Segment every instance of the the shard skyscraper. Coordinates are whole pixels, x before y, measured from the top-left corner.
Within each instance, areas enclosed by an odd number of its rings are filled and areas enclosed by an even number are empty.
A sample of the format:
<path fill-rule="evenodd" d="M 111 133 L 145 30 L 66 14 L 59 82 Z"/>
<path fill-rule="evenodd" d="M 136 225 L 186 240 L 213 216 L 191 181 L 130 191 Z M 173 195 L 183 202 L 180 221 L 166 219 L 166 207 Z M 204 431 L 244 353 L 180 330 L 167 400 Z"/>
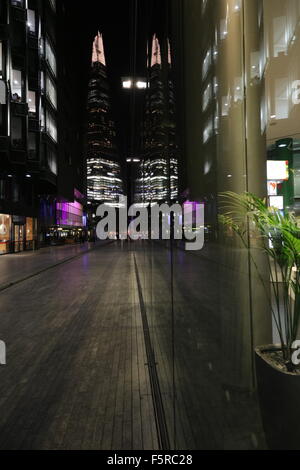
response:
<path fill-rule="evenodd" d="M 135 198 L 136 202 L 152 203 L 175 202 L 178 198 L 178 162 L 179 152 L 177 138 L 172 61 L 170 41 L 168 37 L 160 38 L 153 34 L 152 41 L 148 47 L 147 57 L 148 67 L 148 87 L 146 93 L 143 129 L 143 158 L 136 183 L 136 189 Z"/>
<path fill-rule="evenodd" d="M 119 196 L 123 195 L 123 184 L 116 142 L 116 133 L 115 124 L 112 115 L 110 94 L 102 35 L 98 32 L 93 44 L 92 63 L 88 94 L 88 120 L 87 143 L 87 197 L 89 208 L 89 226 L 93 225 L 97 207 L 102 203 L 106 203 L 114 205 L 118 202 Z"/>

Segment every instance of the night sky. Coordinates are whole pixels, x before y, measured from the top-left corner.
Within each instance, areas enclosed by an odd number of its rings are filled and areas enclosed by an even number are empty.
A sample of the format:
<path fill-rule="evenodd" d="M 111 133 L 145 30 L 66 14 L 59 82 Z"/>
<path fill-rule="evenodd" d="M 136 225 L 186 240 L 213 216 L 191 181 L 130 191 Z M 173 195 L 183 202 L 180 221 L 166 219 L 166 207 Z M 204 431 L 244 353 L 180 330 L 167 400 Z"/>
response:
<path fill-rule="evenodd" d="M 87 94 L 87 87 L 90 65 L 93 39 L 99 29 L 103 34 L 107 66 L 112 95 L 113 112 L 117 127 L 119 149 L 122 160 L 130 150 L 130 127 L 131 99 L 128 93 L 121 89 L 121 77 L 134 74 L 132 63 L 134 46 L 133 35 L 134 0 L 86 0 L 82 2 L 73 2 L 69 0 L 65 0 L 67 19 L 65 26 L 65 34 L 73 70 L 72 75 L 74 79 L 72 86 L 74 95 L 78 104 L 78 118 L 84 125 Z M 163 27 L 163 5 L 166 0 L 137 0 L 138 6 L 138 29 L 137 52 L 137 75 L 144 76 L 146 72 L 146 43 L 149 32 L 156 32 Z M 141 106 L 139 100 L 137 105 Z"/>

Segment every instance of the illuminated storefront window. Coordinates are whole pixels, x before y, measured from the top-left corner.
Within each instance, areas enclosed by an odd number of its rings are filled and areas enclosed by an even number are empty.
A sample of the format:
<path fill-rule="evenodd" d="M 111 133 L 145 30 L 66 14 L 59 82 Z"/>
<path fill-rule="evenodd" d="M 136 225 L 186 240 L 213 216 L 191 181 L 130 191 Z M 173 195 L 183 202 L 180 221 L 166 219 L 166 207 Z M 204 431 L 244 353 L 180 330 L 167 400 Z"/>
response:
<path fill-rule="evenodd" d="M 0 255 L 4 254 L 9 253 L 10 249 L 11 231 L 11 216 L 3 214 L 0 214 Z"/>
<path fill-rule="evenodd" d="M 35 248 L 35 246 L 37 235 L 37 223 L 36 219 L 32 218 L 26 218 L 26 248 L 27 250 L 31 250 Z"/>

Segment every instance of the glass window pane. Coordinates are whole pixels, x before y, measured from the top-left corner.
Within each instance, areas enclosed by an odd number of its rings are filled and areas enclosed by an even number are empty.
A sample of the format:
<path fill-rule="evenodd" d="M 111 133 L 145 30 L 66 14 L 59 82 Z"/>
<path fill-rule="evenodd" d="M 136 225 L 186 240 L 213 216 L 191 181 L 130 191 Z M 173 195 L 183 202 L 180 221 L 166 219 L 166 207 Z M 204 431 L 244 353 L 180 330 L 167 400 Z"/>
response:
<path fill-rule="evenodd" d="M 30 32 L 32 33 L 36 33 L 36 18 L 35 11 L 30 9 L 28 9 L 27 14 L 27 24 Z"/>
<path fill-rule="evenodd" d="M 9 252 L 9 247 L 11 228 L 11 216 L 10 216 L 6 214 L 0 214 L 0 255 L 4 254 Z"/>
<path fill-rule="evenodd" d="M 3 52 L 3 44 L 1 40 L 0 42 L 0 78 L 2 78 L 4 73 L 3 67 L 4 69 Z"/>
<path fill-rule="evenodd" d="M 48 160 L 48 167 L 53 174 L 57 175 L 57 157 L 56 153 L 52 150 L 48 149 L 47 162 Z"/>
<path fill-rule="evenodd" d="M 49 76 L 47 76 L 46 81 L 46 93 L 49 100 L 50 100 L 52 104 L 56 109 L 57 105 L 57 95 L 56 86 Z"/>
<path fill-rule="evenodd" d="M 13 69 L 12 72 L 12 82 L 11 86 L 12 96 L 13 101 L 20 102 L 22 99 L 22 72 L 19 70 Z"/>
<path fill-rule="evenodd" d="M 48 40 L 47 38 L 46 40 L 45 48 L 46 50 L 46 60 L 51 69 L 54 74 L 55 76 L 56 74 L 57 69 L 56 66 L 56 58 L 53 49 Z"/>
<path fill-rule="evenodd" d="M 32 91 L 28 91 L 28 101 L 29 111 L 30 115 L 35 116 L 36 114 L 36 92 Z"/>
<path fill-rule="evenodd" d="M 47 132 L 52 139 L 56 142 L 57 140 L 57 127 L 55 118 L 48 112 L 47 111 L 47 115 L 46 128 Z"/>
<path fill-rule="evenodd" d="M 14 6 L 22 8 L 24 7 L 24 0 L 11 0 L 12 7 L 13 6 Z"/>
<path fill-rule="evenodd" d="M 45 130 L 45 110 L 43 106 L 41 106 L 40 113 L 40 127 L 42 132 L 46 131 Z"/>

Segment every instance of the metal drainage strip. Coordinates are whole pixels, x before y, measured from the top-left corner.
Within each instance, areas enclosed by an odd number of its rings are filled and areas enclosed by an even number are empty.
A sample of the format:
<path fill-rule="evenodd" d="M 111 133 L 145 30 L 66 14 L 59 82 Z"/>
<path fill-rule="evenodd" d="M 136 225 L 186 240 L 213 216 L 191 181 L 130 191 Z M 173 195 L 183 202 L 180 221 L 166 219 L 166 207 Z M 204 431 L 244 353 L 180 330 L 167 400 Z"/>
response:
<path fill-rule="evenodd" d="M 161 450 L 170 450 L 170 441 L 167 427 L 165 414 L 159 381 L 157 370 L 154 351 L 152 346 L 146 309 L 143 297 L 142 289 L 135 254 L 134 256 L 135 270 L 137 283 L 140 306 L 143 328 L 144 337 L 150 381 L 152 398 L 154 408 L 156 425 L 159 444 Z"/>

